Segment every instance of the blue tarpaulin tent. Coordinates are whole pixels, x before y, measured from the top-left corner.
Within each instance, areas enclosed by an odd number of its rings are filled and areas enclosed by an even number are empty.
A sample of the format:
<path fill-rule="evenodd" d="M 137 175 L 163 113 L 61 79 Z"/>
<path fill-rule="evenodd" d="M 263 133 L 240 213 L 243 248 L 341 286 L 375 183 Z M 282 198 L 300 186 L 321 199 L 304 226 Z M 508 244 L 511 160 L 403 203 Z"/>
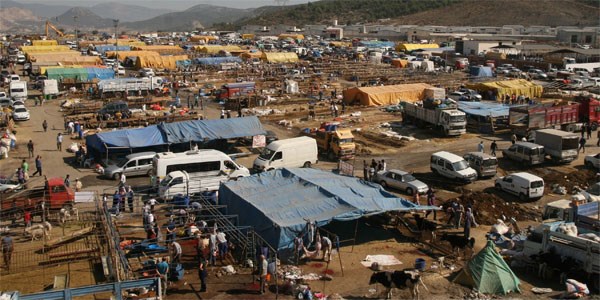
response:
<path fill-rule="evenodd" d="M 227 139 L 244 137 L 267 134 L 259 120 L 256 116 L 249 116 L 249 117 L 225 119 L 203 120 L 195 120 L 153 125 L 143 128 L 109 131 L 111 132 L 103 132 L 92 135 L 86 137 L 86 144 L 91 148 L 99 152 L 105 152 L 111 148 L 128 148 L 132 149 L 174 144 L 186 143 L 194 141 L 207 141 L 219 139 Z"/>
<path fill-rule="evenodd" d="M 473 115 L 487 117 L 508 117 L 509 111 L 510 106 L 495 102 L 478 102 L 458 101 L 458 109 L 464 112 L 468 115 Z"/>
<path fill-rule="evenodd" d="M 130 51 L 131 49 L 131 47 L 127 45 L 119 45 L 118 47 L 114 45 L 97 45 L 94 50 L 101 54 L 103 54 L 108 51 L 117 51 L 115 50 L 122 51 Z"/>
<path fill-rule="evenodd" d="M 491 67 L 485 66 L 470 66 L 470 68 L 469 72 L 471 76 L 480 77 L 493 77 L 493 73 Z"/>
<path fill-rule="evenodd" d="M 243 60 L 239 57 L 231 56 L 227 57 L 205 57 L 193 59 L 195 64 L 208 65 L 218 65 L 224 63 L 241 63 L 242 61 Z"/>
<path fill-rule="evenodd" d="M 88 76 L 87 80 L 90 81 L 96 78 L 100 79 L 101 80 L 110 79 L 114 79 L 115 74 L 113 69 L 109 68 L 85 67 L 86 71 L 87 69 Z"/>
<path fill-rule="evenodd" d="M 227 205 L 228 214 L 239 215 L 239 225 L 246 226 L 252 226 L 254 230 L 272 246 L 279 250 L 292 248 L 294 238 L 303 231 L 308 220 L 316 222 L 319 227 L 325 225 L 333 220 L 344 221 L 354 220 L 363 216 L 377 214 L 389 211 L 409 211 L 414 210 L 437 209 L 433 207 L 419 206 L 407 200 L 396 196 L 384 190 L 380 185 L 362 180 L 358 178 L 337 175 L 326 171 L 308 168 L 292 168 L 288 169 L 280 169 L 262 173 L 223 184 L 219 190 L 219 204 Z"/>

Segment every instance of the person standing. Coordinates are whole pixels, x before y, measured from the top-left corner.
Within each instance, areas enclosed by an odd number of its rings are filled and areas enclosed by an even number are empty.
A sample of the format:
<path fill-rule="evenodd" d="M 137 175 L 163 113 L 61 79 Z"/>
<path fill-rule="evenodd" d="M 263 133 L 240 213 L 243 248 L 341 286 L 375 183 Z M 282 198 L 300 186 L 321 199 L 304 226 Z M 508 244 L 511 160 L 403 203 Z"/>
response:
<path fill-rule="evenodd" d="M 167 262 L 167 258 L 163 257 L 161 262 L 156 265 L 157 272 L 159 273 L 161 280 L 162 289 L 163 295 L 167 295 L 166 294 L 168 283 L 168 278 L 169 266 Z"/>
<path fill-rule="evenodd" d="M 48 124 L 46 120 L 44 120 L 42 124 L 42 125 L 44 132 L 47 132 Z"/>
<path fill-rule="evenodd" d="M 327 262 L 329 262 L 331 259 L 332 252 L 333 246 L 331 239 L 326 236 L 323 236 L 321 240 L 322 247 L 323 251 L 323 260 Z"/>
<path fill-rule="evenodd" d="M 134 194 L 133 190 L 131 186 L 128 186 L 127 193 L 127 200 L 128 206 L 131 212 L 133 213 L 134 207 Z"/>
<path fill-rule="evenodd" d="M 31 227 L 31 223 L 32 219 L 31 213 L 29 209 L 27 209 L 24 214 L 24 220 L 25 226 L 26 228 Z"/>
<path fill-rule="evenodd" d="M 268 268 L 268 263 L 264 255 L 260 255 L 259 269 L 258 271 L 260 278 L 260 294 L 264 294 L 265 293 L 267 276 Z"/>
<path fill-rule="evenodd" d="M 589 123 L 586 127 L 587 134 L 587 138 L 588 140 L 591 139 L 592 135 L 592 127 Z"/>
<path fill-rule="evenodd" d="M 6 267 L 7 270 L 10 271 L 10 265 L 12 254 L 14 250 L 14 243 L 12 238 L 8 232 L 2 239 L 1 243 L 3 256 L 4 263 Z"/>
<path fill-rule="evenodd" d="M 75 180 L 75 191 L 78 192 L 82 190 L 82 185 L 81 181 L 77 178 Z"/>
<path fill-rule="evenodd" d="M 17 172 L 17 178 L 20 184 L 25 184 L 25 178 L 24 173 L 22 169 L 23 168 L 18 168 L 16 174 Z"/>
<path fill-rule="evenodd" d="M 64 180 L 64 184 L 66 187 L 70 187 L 70 176 L 71 175 L 67 174 Z"/>
<path fill-rule="evenodd" d="M 213 229 L 210 234 L 209 237 L 209 263 L 213 266 L 217 265 L 216 264 L 216 257 L 218 252 L 217 239 L 215 230 Z"/>
<path fill-rule="evenodd" d="M 42 176 L 42 164 L 41 157 L 42 156 L 38 155 L 35 160 L 36 173 L 35 171 L 32 175 L 32 177 L 36 175 L 37 174 L 39 174 L 39 176 Z"/>
<path fill-rule="evenodd" d="M 584 136 L 583 138 L 583 134 L 579 141 L 579 146 L 577 151 L 579 155 L 580 150 L 583 150 L 583 153 L 585 153 L 585 148 L 586 140 Z"/>
<path fill-rule="evenodd" d="M 198 271 L 199 277 L 201 284 L 200 292 L 206 292 L 206 283 L 207 273 L 208 275 L 207 269 L 208 265 L 203 253 L 200 250 L 199 255 L 199 267 Z"/>
<path fill-rule="evenodd" d="M 493 140 L 490 146 L 491 154 L 491 155 L 495 157 L 496 156 L 497 144 L 495 140 Z"/>
<path fill-rule="evenodd" d="M 34 144 L 31 139 L 30 141 L 29 139 L 28 145 L 27 143 L 28 154 L 29 158 L 35 157 L 34 156 Z"/>
<path fill-rule="evenodd" d="M 120 177 L 120 186 L 123 187 L 125 186 L 126 182 L 126 176 L 123 172 Z"/>
<path fill-rule="evenodd" d="M 225 117 L 225 111 L 226 110 L 222 109 L 221 108 L 220 119 L 224 119 Z"/>
<path fill-rule="evenodd" d="M 385 172 L 387 169 L 387 164 L 383 158 L 381 161 L 382 168 L 382 172 L 383 171 Z"/>
<path fill-rule="evenodd" d="M 181 246 L 178 242 L 174 241 L 173 240 L 171 244 L 172 250 L 172 263 L 178 264 L 180 261 L 182 254 L 182 250 Z"/>
<path fill-rule="evenodd" d="M 22 161 L 22 165 L 21 167 L 24 173 L 24 174 L 28 174 L 29 168 L 29 166 L 26 160 L 24 158 Z"/>
<path fill-rule="evenodd" d="M 516 134 L 513 133 L 511 137 L 511 142 L 514 146 L 515 142 L 516 144 L 517 138 Z"/>
<path fill-rule="evenodd" d="M 367 163 L 366 160 L 363 160 L 363 177 L 365 181 L 369 181 L 369 168 Z"/>
<path fill-rule="evenodd" d="M 221 262 L 222 265 L 224 260 L 225 259 L 228 252 L 228 243 L 226 238 L 226 234 L 220 229 L 217 233 L 216 236 L 218 244 L 218 249 Z"/>
<path fill-rule="evenodd" d="M 58 133 L 56 141 L 57 143 L 57 149 L 58 151 L 62 151 L 63 136 L 62 133 Z"/>
<path fill-rule="evenodd" d="M 465 215 L 464 234 L 466 240 L 467 238 L 467 241 L 470 237 L 470 230 L 471 226 L 473 226 L 477 227 L 478 225 L 475 221 L 471 208 L 467 208 Z"/>
<path fill-rule="evenodd" d="M 166 237 L 166 242 L 168 243 L 172 243 L 170 242 L 175 241 L 176 235 L 176 227 L 172 217 L 170 218 L 166 226 L 166 230 L 167 234 Z"/>
<path fill-rule="evenodd" d="M 482 140 L 478 145 L 478 152 L 479 152 L 483 153 L 484 151 L 484 145 Z"/>
<path fill-rule="evenodd" d="M 427 202 L 428 206 L 436 206 L 435 203 L 435 193 L 434 191 L 430 186 L 427 192 L 426 191 L 427 198 Z M 436 210 L 430 210 L 425 214 L 425 218 L 427 218 L 430 213 L 433 212 L 433 216 L 434 220 L 437 220 L 437 214 Z"/>

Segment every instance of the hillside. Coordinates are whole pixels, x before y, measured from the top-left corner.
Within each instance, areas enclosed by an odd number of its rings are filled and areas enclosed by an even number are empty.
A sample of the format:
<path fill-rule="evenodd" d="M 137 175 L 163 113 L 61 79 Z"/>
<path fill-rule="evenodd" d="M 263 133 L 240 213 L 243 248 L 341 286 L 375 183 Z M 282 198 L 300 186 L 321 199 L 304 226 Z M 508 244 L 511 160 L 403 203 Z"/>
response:
<path fill-rule="evenodd" d="M 35 24 L 40 24 L 40 18 L 36 17 L 32 12 L 26 9 L 22 8 L 14 7 L 8 8 L 0 8 L 0 31 L 7 31 L 11 28 L 18 27 L 22 28 L 26 27 L 31 28 L 36 28 Z"/>
<path fill-rule="evenodd" d="M 181 30 L 184 31 L 194 30 L 197 28 L 208 27 L 217 22 L 235 22 L 240 19 L 248 16 L 252 14 L 253 9 L 239 9 L 216 6 L 205 4 L 200 4 L 181 12 L 175 12 L 164 14 L 148 20 L 136 22 L 125 23 L 122 25 L 130 29 L 141 30 L 150 30 L 173 31 Z"/>
<path fill-rule="evenodd" d="M 59 26 L 76 26 L 84 28 L 95 28 L 93 29 L 112 27 L 113 23 L 112 19 L 103 18 L 92 12 L 90 9 L 82 7 L 74 7 L 57 17 L 52 20 Z M 74 16 L 77 16 L 77 21 L 75 21 Z"/>
<path fill-rule="evenodd" d="M 142 6 L 130 5 L 114 2 L 110 2 L 106 3 L 100 3 L 89 8 L 94 13 L 103 18 L 114 19 L 118 19 L 122 22 L 132 22 L 145 20 L 153 18 L 163 14 L 173 12 L 169 10 L 150 8 Z"/>
<path fill-rule="evenodd" d="M 391 19 L 388 24 L 440 25 L 453 26 L 497 26 L 518 24 L 526 26 L 537 25 L 560 26 L 600 26 L 600 1 L 596 0 L 425 0 L 324 0 L 305 4 L 283 7 L 267 7 L 259 8 L 254 12 L 257 16 L 238 21 L 239 26 L 247 24 L 264 25 L 284 24 L 301 26 L 309 24 L 331 24 L 332 19 L 337 19 L 340 24 L 350 24 L 375 22 L 381 19 Z"/>
<path fill-rule="evenodd" d="M 51 18 L 61 14 L 67 11 L 72 6 L 58 5 L 50 5 L 42 3 L 22 3 L 10 0 L 0 0 L 0 8 L 18 8 L 25 9 L 31 11 L 33 15 L 42 18 Z"/>

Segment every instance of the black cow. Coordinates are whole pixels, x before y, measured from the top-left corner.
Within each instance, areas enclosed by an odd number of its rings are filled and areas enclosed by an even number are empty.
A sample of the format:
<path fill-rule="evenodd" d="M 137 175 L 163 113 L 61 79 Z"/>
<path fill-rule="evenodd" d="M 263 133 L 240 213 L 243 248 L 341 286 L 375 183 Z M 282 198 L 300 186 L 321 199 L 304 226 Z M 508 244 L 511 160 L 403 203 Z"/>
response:
<path fill-rule="evenodd" d="M 374 284 L 379 283 L 383 285 L 387 290 L 387 298 L 385 299 L 390 299 L 392 296 L 392 289 L 395 288 L 401 289 L 408 288 L 411 290 L 411 294 L 413 298 L 419 300 L 419 291 L 418 286 L 420 282 L 427 290 L 428 290 L 422 280 L 418 270 L 414 269 L 405 269 L 400 271 L 387 271 L 377 272 L 371 275 L 369 284 Z"/>
<path fill-rule="evenodd" d="M 474 246 L 475 242 L 475 238 L 471 237 L 470 239 L 466 239 L 465 236 L 457 235 L 451 235 L 445 234 L 441 237 L 440 241 L 447 241 L 450 243 L 453 253 L 456 254 L 457 249 L 463 250 L 463 252 L 468 248 L 472 250 Z"/>

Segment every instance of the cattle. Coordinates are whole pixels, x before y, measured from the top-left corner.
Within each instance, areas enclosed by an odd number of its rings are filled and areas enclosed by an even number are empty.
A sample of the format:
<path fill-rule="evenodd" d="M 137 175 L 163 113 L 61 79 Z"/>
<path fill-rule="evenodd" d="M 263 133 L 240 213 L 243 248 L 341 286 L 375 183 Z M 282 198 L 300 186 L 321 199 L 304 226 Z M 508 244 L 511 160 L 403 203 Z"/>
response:
<path fill-rule="evenodd" d="M 413 299 L 419 299 L 419 291 L 418 287 L 419 283 L 422 284 L 425 289 L 428 290 L 422 280 L 418 270 L 414 269 L 404 269 L 399 271 L 385 271 L 373 273 L 370 279 L 369 284 L 373 284 L 380 283 L 387 289 L 386 294 L 386 299 L 390 299 L 392 296 L 392 288 L 402 289 L 409 288 Z"/>
<path fill-rule="evenodd" d="M 415 214 L 414 216 L 416 224 L 418 229 L 421 233 L 422 234 L 426 232 L 429 232 L 431 236 L 431 240 L 434 241 L 436 238 L 437 224 L 424 218 L 419 214 Z"/>
<path fill-rule="evenodd" d="M 452 251 L 455 255 L 459 249 L 465 251 L 467 248 L 471 250 L 471 254 L 474 247 L 475 242 L 475 238 L 471 237 L 470 239 L 465 238 L 464 236 L 458 235 L 451 235 L 445 234 L 441 237 L 440 241 L 446 241 L 450 243 L 452 250 Z"/>

